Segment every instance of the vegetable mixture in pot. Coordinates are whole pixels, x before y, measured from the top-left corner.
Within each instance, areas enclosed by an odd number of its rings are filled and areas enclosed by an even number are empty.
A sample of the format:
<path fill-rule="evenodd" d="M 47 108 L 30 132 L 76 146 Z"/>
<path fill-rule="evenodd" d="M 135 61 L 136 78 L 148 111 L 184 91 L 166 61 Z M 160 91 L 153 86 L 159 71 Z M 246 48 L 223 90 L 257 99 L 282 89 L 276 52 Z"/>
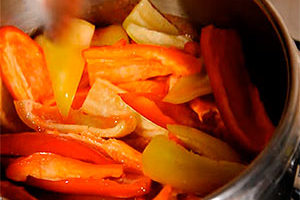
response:
<path fill-rule="evenodd" d="M 193 37 L 168 20 L 146 0 L 141 0 L 122 23 L 96 28 L 93 24 L 81 19 L 73 18 L 64 32 L 56 38 L 48 38 L 47 33 L 40 34 L 33 39 L 15 27 L 5 26 L 0 29 L 1 101 L 1 162 L 3 173 L 1 184 L 1 195 L 11 199 L 36 199 L 22 188 L 32 187 L 63 194 L 61 198 L 68 195 L 75 198 L 76 195 L 99 196 L 106 198 L 124 198 L 164 200 L 171 199 L 195 199 L 205 197 L 237 176 L 245 169 L 253 157 L 265 147 L 273 133 L 274 127 L 268 116 L 260 99 L 258 89 L 252 84 L 246 69 L 241 40 L 237 32 L 232 29 L 221 29 L 211 25 L 202 27 L 200 37 Z"/>

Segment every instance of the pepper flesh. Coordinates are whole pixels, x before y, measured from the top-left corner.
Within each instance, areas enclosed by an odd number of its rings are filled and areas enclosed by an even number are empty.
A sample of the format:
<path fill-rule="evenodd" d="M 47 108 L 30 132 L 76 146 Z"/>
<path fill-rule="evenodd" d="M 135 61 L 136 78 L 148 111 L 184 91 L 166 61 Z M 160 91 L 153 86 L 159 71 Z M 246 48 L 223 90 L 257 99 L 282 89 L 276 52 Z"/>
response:
<path fill-rule="evenodd" d="M 7 88 L 15 100 L 20 100 L 29 99 L 37 101 L 42 102 L 53 95 L 50 78 L 48 75 L 48 72 L 44 55 L 42 50 L 37 43 L 30 38 L 30 37 L 20 30 L 14 27 L 10 26 L 5 26 L 0 28 L 0 56 L 1 76 Z"/>
<path fill-rule="evenodd" d="M 51 79 L 54 92 L 55 100 L 61 114 L 65 117 L 67 117 L 70 109 L 77 89 L 83 72 L 85 63 L 81 55 L 81 51 L 89 46 L 94 32 L 95 26 L 86 21 L 78 19 L 72 19 L 68 27 L 66 27 L 62 35 L 55 41 L 49 40 L 46 36 L 42 35 L 38 36 L 36 40 L 42 47 L 44 51 L 49 72 Z"/>
<path fill-rule="evenodd" d="M 16 181 L 26 181 L 27 176 L 30 176 L 41 179 L 50 180 L 64 180 L 70 178 L 92 178 L 101 179 L 107 177 L 120 177 L 123 173 L 123 168 L 121 164 L 105 164 L 107 165 L 94 164 L 81 161 L 51 153 L 38 152 L 30 155 L 26 157 L 22 157 L 18 159 L 14 162 L 10 164 L 6 170 L 6 176 L 10 179 Z"/>
<path fill-rule="evenodd" d="M 111 164 L 116 162 L 103 155 L 90 145 L 85 144 L 79 141 L 65 137 L 44 133 L 37 133 L 25 132 L 27 133 L 9 134 L 2 134 L 0 137 L 0 141 L 1 155 L 27 156 L 36 152 L 49 152 L 68 157 L 89 162 L 100 164 Z"/>
<path fill-rule="evenodd" d="M 91 85 L 95 82 L 96 78 L 102 78 L 114 83 L 131 82 L 129 81 L 145 80 L 149 78 L 171 74 L 182 76 L 196 73 L 202 71 L 202 64 L 201 60 L 174 48 L 169 48 L 152 45 L 131 44 L 120 46 L 114 46 L 94 47 L 84 50 L 83 53 L 84 58 L 87 64 L 88 71 Z"/>
<path fill-rule="evenodd" d="M 47 190 L 57 192 L 75 194 L 80 194 L 99 195 L 104 196 L 124 198 L 128 198 L 145 195 L 150 191 L 151 181 L 148 177 L 142 176 L 136 176 L 138 177 L 122 178 L 116 181 L 107 179 L 92 179 L 94 178 L 84 179 L 75 178 L 59 181 L 53 181 L 38 179 L 32 177 L 28 177 L 26 183 L 29 185 L 33 186 Z"/>
<path fill-rule="evenodd" d="M 202 29 L 200 45 L 205 65 L 210 81 L 215 98 L 217 104 L 225 124 L 230 131 L 231 135 L 226 135 L 226 139 L 234 143 L 249 152 L 256 153 L 262 150 L 269 140 L 274 130 L 274 127 L 268 116 L 260 99 L 257 88 L 251 83 L 250 78 L 246 70 L 242 47 L 240 38 L 236 31 L 215 28 L 215 27 L 211 25 Z"/>
<path fill-rule="evenodd" d="M 223 185 L 239 174 L 245 167 L 244 165 L 237 163 L 225 161 L 216 161 L 203 156 L 200 156 L 188 151 L 181 146 L 170 140 L 165 136 L 155 136 L 143 152 L 143 172 L 152 179 L 161 183 L 170 185 L 175 188 L 190 192 L 195 192 L 198 194 L 205 195 Z M 155 162 L 155 167 L 152 166 Z"/>
<path fill-rule="evenodd" d="M 189 127 L 180 125 L 172 125 L 171 124 L 167 125 L 167 127 L 170 132 L 176 136 L 183 142 L 184 146 L 188 147 L 199 154 L 210 158 L 216 160 L 225 160 L 233 162 L 240 162 L 240 160 L 239 156 L 228 144 L 201 131 L 194 128 Z"/>

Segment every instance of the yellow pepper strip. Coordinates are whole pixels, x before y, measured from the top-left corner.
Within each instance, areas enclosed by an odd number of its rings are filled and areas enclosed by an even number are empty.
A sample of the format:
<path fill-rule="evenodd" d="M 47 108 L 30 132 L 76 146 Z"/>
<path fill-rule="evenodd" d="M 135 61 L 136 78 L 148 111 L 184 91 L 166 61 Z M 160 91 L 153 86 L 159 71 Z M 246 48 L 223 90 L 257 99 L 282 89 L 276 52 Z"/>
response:
<path fill-rule="evenodd" d="M 97 46 L 112 45 L 123 39 L 128 43 L 129 43 L 129 39 L 127 34 L 121 25 L 114 25 L 116 24 L 101 28 L 96 29 L 91 42 L 91 46 Z"/>
<path fill-rule="evenodd" d="M 240 159 L 238 154 L 226 143 L 201 131 L 197 129 L 186 126 L 180 125 L 174 125 L 168 124 L 167 127 L 170 132 L 174 134 L 183 142 L 185 146 L 191 149 L 197 153 L 215 160 L 225 160 L 233 162 L 240 162 Z"/>
<path fill-rule="evenodd" d="M 202 156 L 200 156 L 188 151 L 181 146 L 170 140 L 165 136 L 155 136 L 144 151 L 142 157 L 144 173 L 152 179 L 163 184 L 168 184 L 175 188 L 190 192 L 194 192 L 201 195 L 207 194 L 218 188 L 226 183 L 243 171 L 246 167 L 244 165 L 237 163 L 225 161 L 218 161 Z"/>
<path fill-rule="evenodd" d="M 81 55 L 81 51 L 89 46 L 94 32 L 95 26 L 83 20 L 77 19 L 73 19 L 61 38 L 58 39 L 58 41 L 50 41 L 46 36 L 42 35 L 38 36 L 36 40 L 42 47 L 44 51 L 46 59 L 47 65 L 50 75 L 55 98 L 56 102 L 61 114 L 66 117 L 68 114 L 83 72 L 84 66 L 84 61 Z"/>

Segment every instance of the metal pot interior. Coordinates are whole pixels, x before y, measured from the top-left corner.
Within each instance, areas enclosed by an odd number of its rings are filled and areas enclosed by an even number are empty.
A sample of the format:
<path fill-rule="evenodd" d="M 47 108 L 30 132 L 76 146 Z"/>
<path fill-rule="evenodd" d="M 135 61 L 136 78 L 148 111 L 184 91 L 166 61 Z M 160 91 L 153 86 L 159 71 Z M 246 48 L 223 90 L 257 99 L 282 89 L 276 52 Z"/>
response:
<path fill-rule="evenodd" d="M 291 71 L 282 42 L 270 20 L 264 11 L 256 1 L 250 0 L 172 0 L 152 0 L 152 2 L 161 12 L 179 16 L 189 19 L 195 26 L 199 33 L 202 27 L 208 24 L 214 24 L 219 27 L 232 28 L 237 29 L 242 38 L 243 45 L 247 68 L 250 74 L 252 82 L 256 85 L 259 90 L 261 98 L 272 121 L 277 126 L 282 119 L 283 113 L 288 101 L 289 89 L 292 83 L 289 78 Z M 80 16 L 99 26 L 104 24 L 115 23 L 120 23 L 139 0 L 89 0 L 84 2 Z M 18 3 L 13 5 L 14 0 L 6 0 L 3 4 L 4 13 L 1 25 L 5 24 L 16 25 L 27 32 L 31 32 L 42 27 L 44 22 L 37 16 L 32 16 L 25 12 L 21 12 L 25 4 L 33 0 L 28 0 L 18 1 Z M 232 185 L 233 186 L 240 182 L 238 177 Z M 19 20 L 21 15 L 23 19 L 27 19 L 26 22 Z M 18 17 L 15 15 L 18 10 Z M 42 14 L 38 12 L 34 14 Z M 26 18 L 23 16 L 31 16 Z"/>

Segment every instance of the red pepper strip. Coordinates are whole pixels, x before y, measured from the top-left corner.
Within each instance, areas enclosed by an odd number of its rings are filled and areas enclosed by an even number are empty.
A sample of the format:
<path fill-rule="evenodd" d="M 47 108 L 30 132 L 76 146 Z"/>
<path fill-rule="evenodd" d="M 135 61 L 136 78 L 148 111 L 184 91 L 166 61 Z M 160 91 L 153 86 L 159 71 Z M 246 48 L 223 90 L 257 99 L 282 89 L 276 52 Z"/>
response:
<path fill-rule="evenodd" d="M 145 97 L 138 94 L 132 93 L 121 93 L 123 94 L 119 94 L 123 101 L 126 103 L 139 113 L 148 119 L 156 124 L 165 128 L 167 124 L 175 124 L 176 122 L 171 118 L 163 113 L 162 112 L 159 107 L 155 104 L 155 102 Z"/>
<path fill-rule="evenodd" d="M 83 51 L 83 56 L 87 63 L 89 77 L 92 84 L 96 78 L 101 78 L 106 79 L 114 83 L 131 82 L 129 81 L 145 80 L 152 77 L 161 76 L 172 74 L 180 76 L 185 75 L 194 74 L 201 71 L 202 67 L 201 60 L 194 57 L 179 50 L 175 49 L 152 45 L 132 44 L 128 44 L 123 46 L 114 46 L 93 47 Z"/>
<path fill-rule="evenodd" d="M 16 100 L 30 99 L 35 101 L 42 102 L 53 94 L 52 90 L 51 83 L 48 73 L 44 56 L 42 50 L 37 43 L 30 38 L 30 37 L 20 30 L 14 27 L 10 26 L 5 26 L 0 29 L 0 57 L 1 75 L 6 86 L 12 95 Z"/>
<path fill-rule="evenodd" d="M 4 198 L 12 200 L 37 200 L 37 199 L 29 194 L 23 187 L 17 186 L 7 181 L 1 181 L 0 184 L 0 195 L 3 199 Z"/>
<path fill-rule="evenodd" d="M 186 105 L 184 104 L 175 104 L 164 102 L 157 96 L 148 93 L 141 93 L 139 94 L 153 101 L 163 113 L 171 118 L 179 124 L 193 127 L 197 127 L 199 125 L 199 121 L 196 113 Z"/>
<path fill-rule="evenodd" d="M 165 185 L 159 193 L 153 200 L 170 200 L 172 196 L 172 187 L 169 185 Z"/>
<path fill-rule="evenodd" d="M 28 133 L 8 134 L 0 135 L 0 141 L 1 155 L 27 156 L 36 152 L 49 152 L 76 159 L 90 162 L 100 164 L 111 164 L 116 162 L 108 158 L 92 147 L 88 145 L 73 139 L 67 138 L 60 136 L 44 133 L 32 133 L 26 132 Z"/>
<path fill-rule="evenodd" d="M 232 30 L 224 30 L 216 28 L 211 25 L 202 29 L 200 45 L 206 68 L 217 104 L 226 126 L 230 131 L 232 135 L 227 135 L 228 139 L 235 142 L 238 146 L 240 143 L 242 148 L 251 152 L 256 153 L 263 149 L 274 131 L 274 127 L 268 117 L 263 104 L 260 100 L 257 88 L 251 83 L 250 78 L 247 72 L 243 55 L 243 51 L 240 38 L 236 31 Z"/>
<path fill-rule="evenodd" d="M 18 159 L 14 162 L 9 165 L 6 170 L 6 176 L 10 179 L 16 181 L 26 181 L 27 176 L 32 176 L 37 178 L 49 180 L 64 180 L 70 178 L 93 178 L 100 179 L 109 177 L 113 177 L 118 178 L 123 174 L 123 168 L 121 164 L 94 164 L 85 162 L 51 153 L 38 152 L 26 157 L 22 157 Z"/>
<path fill-rule="evenodd" d="M 59 181 L 53 181 L 38 179 L 32 177 L 28 177 L 26 183 L 32 186 L 51 191 L 64 193 L 79 194 L 85 194 L 106 196 L 124 198 L 128 198 L 145 195 L 150 192 L 151 181 L 148 177 L 140 176 L 136 178 L 129 181 L 123 178 L 115 181 L 107 179 L 94 179 L 90 178 L 90 179 L 75 178 Z"/>

